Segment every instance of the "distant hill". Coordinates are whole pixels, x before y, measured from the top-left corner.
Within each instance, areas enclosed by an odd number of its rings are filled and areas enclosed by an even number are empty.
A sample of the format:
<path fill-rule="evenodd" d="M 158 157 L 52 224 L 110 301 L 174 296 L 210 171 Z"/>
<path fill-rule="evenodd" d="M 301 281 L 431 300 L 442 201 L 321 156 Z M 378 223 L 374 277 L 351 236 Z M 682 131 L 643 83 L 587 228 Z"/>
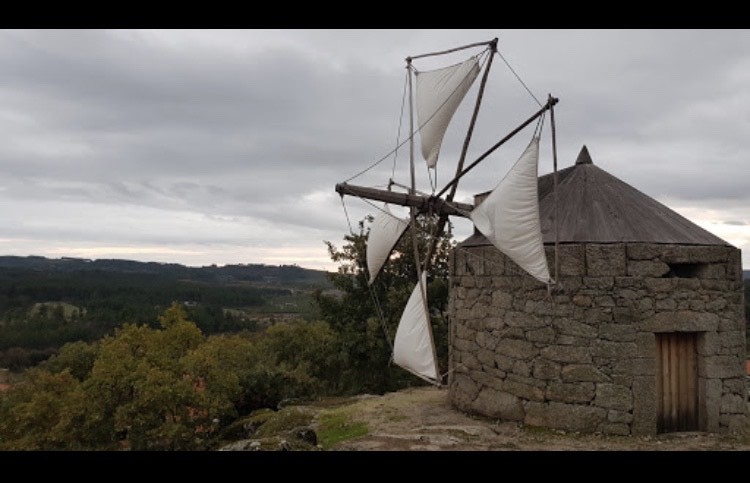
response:
<path fill-rule="evenodd" d="M 47 258 L 39 256 L 0 256 L 0 367 L 16 370 L 31 366 L 48 357 L 65 343 L 77 341 L 92 341 L 111 334 L 125 323 L 158 327 L 158 317 L 174 302 L 182 303 L 189 319 L 205 334 L 252 332 L 285 320 L 316 320 L 318 312 L 314 299 L 317 290 L 330 291 L 334 288 L 323 271 L 307 269 L 294 265 L 273 266 L 260 264 L 194 267 L 171 263 L 143 262 L 117 259 Z"/>
<path fill-rule="evenodd" d="M 743 280 L 750 280 L 750 270 L 744 270 L 743 273 Z"/>
<path fill-rule="evenodd" d="M 90 259 L 67 257 L 55 259 L 38 256 L 0 256 L 0 269 L 17 269 L 47 272 L 79 272 L 86 271 L 160 275 L 178 279 L 212 283 L 253 282 L 267 286 L 279 285 L 287 287 L 328 286 L 326 271 L 307 269 L 294 265 L 241 264 L 218 266 L 190 267 L 174 263 L 143 262 L 119 259 Z"/>

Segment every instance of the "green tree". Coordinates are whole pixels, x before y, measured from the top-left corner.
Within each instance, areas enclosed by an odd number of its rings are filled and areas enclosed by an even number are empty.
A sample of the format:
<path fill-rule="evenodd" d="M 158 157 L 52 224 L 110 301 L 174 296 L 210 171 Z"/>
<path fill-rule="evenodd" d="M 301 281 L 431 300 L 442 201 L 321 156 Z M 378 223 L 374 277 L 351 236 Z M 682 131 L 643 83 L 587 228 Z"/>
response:
<path fill-rule="evenodd" d="M 228 423 L 237 417 L 243 389 L 240 384 L 240 374 L 252 361 L 252 342 L 235 335 L 218 335 L 209 337 L 206 341 L 183 357 L 181 361 L 185 376 L 190 380 L 195 391 L 194 399 L 191 403 L 193 408 L 191 417 L 194 422 L 195 436 L 206 443 L 218 427 L 216 423 Z"/>
<path fill-rule="evenodd" d="M 338 392 L 338 380 L 342 367 L 340 355 L 340 341 L 336 334 L 325 321 L 307 322 L 299 320 L 295 322 L 278 323 L 267 329 L 258 340 L 259 357 L 258 364 L 267 366 L 280 377 L 286 379 L 286 384 L 280 384 L 276 392 L 279 401 L 288 398 L 308 398 Z"/>
<path fill-rule="evenodd" d="M 183 357 L 199 346 L 203 339 L 199 329 L 185 318 L 185 312 L 179 304 L 175 303 L 158 318 L 163 330 L 128 324 L 117 330 L 114 336 L 104 338 L 101 343 L 99 354 L 91 370 L 91 375 L 84 383 L 84 388 L 92 395 L 87 412 L 90 416 L 88 431 L 96 441 L 114 442 L 124 438 L 132 449 L 187 449 L 201 421 L 193 416 L 203 414 L 200 404 L 199 388 L 193 376 L 185 371 Z"/>
<path fill-rule="evenodd" d="M 66 344 L 60 348 L 59 352 L 40 364 L 40 367 L 54 373 L 61 372 L 66 369 L 79 381 L 85 380 L 89 375 L 96 359 L 98 355 L 98 343 L 88 343 L 81 341 Z"/>
<path fill-rule="evenodd" d="M 391 346 L 402 311 L 417 281 L 412 229 L 407 231 L 395 248 L 390 260 L 383 268 L 372 286 L 368 287 L 368 277 L 366 259 L 366 244 L 372 216 L 359 222 L 359 232 L 344 236 L 345 243 L 340 250 L 330 242 L 326 242 L 332 261 L 339 263 L 338 271 L 328 276 L 340 296 L 317 293 L 316 300 L 322 317 L 339 334 L 342 368 L 339 390 L 346 392 L 384 392 L 417 383 L 418 379 L 400 368 L 390 364 Z M 448 288 L 447 281 L 450 251 L 453 246 L 449 229 L 439 237 L 428 279 L 428 303 L 432 311 L 431 316 L 439 362 L 442 369 L 447 368 L 447 324 L 445 313 L 447 308 Z M 419 255 L 423 258 L 428 249 L 436 221 L 435 217 L 421 216 L 417 220 L 417 242 Z"/>
<path fill-rule="evenodd" d="M 80 442 L 82 438 L 81 429 L 85 414 L 85 395 L 78 380 L 67 370 L 54 374 L 40 369 L 34 368 L 26 371 L 23 381 L 14 386 L 13 390 L 0 394 L 0 450 L 40 450 L 85 449 Z"/>

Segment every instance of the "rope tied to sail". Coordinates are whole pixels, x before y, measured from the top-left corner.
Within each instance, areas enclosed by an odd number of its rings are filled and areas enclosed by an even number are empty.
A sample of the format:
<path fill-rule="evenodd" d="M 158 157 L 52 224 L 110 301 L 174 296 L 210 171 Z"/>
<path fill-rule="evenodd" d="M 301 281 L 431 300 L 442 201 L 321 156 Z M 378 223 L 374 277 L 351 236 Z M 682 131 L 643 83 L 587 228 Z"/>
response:
<path fill-rule="evenodd" d="M 525 89 L 541 108 L 543 105 L 527 86 L 505 58 L 497 49 L 496 52 L 516 78 L 522 85 Z"/>
<path fill-rule="evenodd" d="M 387 323 L 379 299 L 373 289 L 372 285 L 368 284 L 368 291 L 370 292 L 371 298 L 382 327 L 385 339 L 389 346 L 392 355 L 394 349 L 393 344 L 390 339 L 390 335 L 387 328 Z"/>
<path fill-rule="evenodd" d="M 396 138 L 396 146 L 393 152 L 394 156 L 392 169 L 391 180 L 395 177 L 395 172 L 398 155 L 398 150 L 401 145 L 399 141 L 401 133 L 404 115 L 404 110 L 406 102 L 406 98 L 408 83 L 408 78 L 409 74 L 408 69 L 405 73 L 404 87 L 403 88 L 401 105 L 399 119 L 399 125 Z M 389 187 L 390 190 L 390 184 Z"/>
<path fill-rule="evenodd" d="M 350 235 L 354 236 L 355 235 L 346 206 L 343 193 L 339 195 L 341 200 L 342 205 L 347 221 L 350 233 Z"/>

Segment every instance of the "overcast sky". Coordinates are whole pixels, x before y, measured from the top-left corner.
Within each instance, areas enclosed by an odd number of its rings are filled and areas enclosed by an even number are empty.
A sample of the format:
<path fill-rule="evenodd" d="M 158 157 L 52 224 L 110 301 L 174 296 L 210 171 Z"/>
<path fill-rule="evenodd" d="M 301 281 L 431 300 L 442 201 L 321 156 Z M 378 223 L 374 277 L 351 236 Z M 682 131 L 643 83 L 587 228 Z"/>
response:
<path fill-rule="evenodd" d="M 744 269 L 750 269 L 750 30 L 61 30 L 0 30 L 0 254 L 112 258 L 181 263 L 193 266 L 244 263 L 291 264 L 333 270 L 324 241 L 340 246 L 349 227 L 335 186 L 384 156 L 395 146 L 399 128 L 406 57 L 499 37 L 498 50 L 536 97 L 543 101 L 549 92 L 561 100 L 555 109 L 559 168 L 570 166 L 584 143 L 596 164 L 742 250 Z M 500 57 L 496 57 L 470 156 L 470 161 L 539 108 Z M 531 138 L 527 129 L 461 181 L 457 200 L 471 203 L 472 195 L 493 188 Z M 468 120 L 469 109 L 460 109 L 446 137 L 437 173 L 440 187 L 451 178 L 458 148 L 451 147 Z M 372 186 L 386 183 L 395 164 L 392 157 L 350 183 Z M 344 199 L 352 224 L 375 210 L 359 199 Z M 552 171 L 548 124 L 543 132 L 540 174 Z M 408 183 L 408 152 L 398 151 L 396 180 Z M 456 220 L 454 234 L 459 240 L 471 233 L 467 220 Z M 432 58 L 414 62 L 417 69 L 435 68 Z M 426 181 L 424 162 L 419 165 L 419 182 Z M 457 62 L 473 52 L 457 54 Z"/>

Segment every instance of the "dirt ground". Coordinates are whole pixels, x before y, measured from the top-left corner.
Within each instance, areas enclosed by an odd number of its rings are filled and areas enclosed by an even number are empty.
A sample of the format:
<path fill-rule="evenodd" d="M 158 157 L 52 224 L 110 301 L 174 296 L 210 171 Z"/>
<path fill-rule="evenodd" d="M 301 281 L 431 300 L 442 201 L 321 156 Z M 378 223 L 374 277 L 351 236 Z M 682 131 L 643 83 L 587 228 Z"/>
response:
<path fill-rule="evenodd" d="M 529 428 L 513 422 L 500 422 L 468 415 L 455 410 L 449 405 L 447 390 L 430 387 L 408 389 L 379 396 L 364 395 L 341 407 L 355 421 L 364 422 L 369 430 L 368 435 L 341 442 L 330 449 L 348 451 L 588 451 L 750 451 L 750 432 L 739 435 L 721 435 L 699 432 L 675 433 L 641 437 L 581 434 L 541 428 Z"/>

